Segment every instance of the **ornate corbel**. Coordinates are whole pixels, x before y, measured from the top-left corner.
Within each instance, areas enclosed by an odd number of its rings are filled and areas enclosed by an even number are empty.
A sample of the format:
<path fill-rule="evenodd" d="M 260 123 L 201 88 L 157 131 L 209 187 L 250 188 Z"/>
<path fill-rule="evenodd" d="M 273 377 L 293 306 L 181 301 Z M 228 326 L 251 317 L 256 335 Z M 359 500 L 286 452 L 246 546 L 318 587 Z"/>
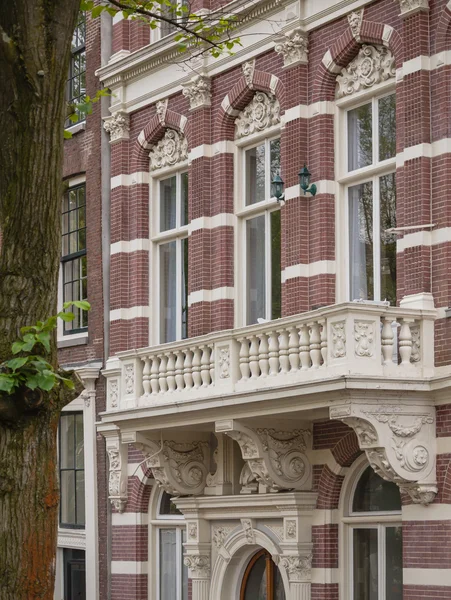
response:
<path fill-rule="evenodd" d="M 401 12 L 401 17 L 411 16 L 413 14 L 423 11 L 429 11 L 429 0 L 394 0 L 399 1 Z"/>
<path fill-rule="evenodd" d="M 235 420 L 216 421 L 216 432 L 227 434 L 239 444 L 243 458 L 246 462 L 245 466 L 259 483 L 273 491 L 292 489 L 307 489 L 310 483 L 311 473 L 311 466 L 305 454 L 307 447 L 306 437 L 310 436 L 310 431 L 304 430 L 278 431 L 274 429 L 262 428 L 252 429 Z"/>
<path fill-rule="evenodd" d="M 147 459 L 146 465 L 152 469 L 153 476 L 167 493 L 173 496 L 186 495 L 199 495 L 203 493 L 206 483 L 208 473 L 209 443 L 204 441 L 199 441 L 180 443 L 173 441 L 164 440 L 160 442 L 149 439 L 137 433 L 121 437 L 125 443 L 133 443 L 136 448 L 141 450 Z"/>
<path fill-rule="evenodd" d="M 210 579 L 210 569 L 211 565 L 210 560 L 210 556 L 207 554 L 191 554 L 184 557 L 184 565 L 188 567 L 189 571 L 190 577 L 196 579 Z"/>
<path fill-rule="evenodd" d="M 87 409 L 91 406 L 91 402 L 95 405 L 96 392 L 95 388 L 96 382 L 99 376 L 100 370 L 99 366 L 86 366 L 75 370 L 80 378 L 84 387 L 84 389 L 80 395 L 83 400 Z"/>
<path fill-rule="evenodd" d="M 129 115 L 123 112 L 119 111 L 109 116 L 104 118 L 104 127 L 105 131 L 110 134 L 110 144 L 116 143 L 116 142 L 129 139 Z"/>
<path fill-rule="evenodd" d="M 206 106 L 211 106 L 211 81 L 209 77 L 205 75 L 197 74 L 188 83 L 182 84 L 183 90 L 183 94 L 189 101 L 191 110 Z"/>
<path fill-rule="evenodd" d="M 282 556 L 280 560 L 280 566 L 286 570 L 290 583 L 311 582 L 312 560 L 313 556 L 311 552 L 296 555 Z"/>
<path fill-rule="evenodd" d="M 436 475 L 435 408 L 426 404 L 415 404 L 411 402 L 395 404 L 363 404 L 357 401 L 350 404 L 330 407 L 330 418 L 342 421 L 351 427 L 356 432 L 360 448 L 365 451 L 372 468 L 382 477 L 397 484 L 401 490 L 409 494 L 414 503 L 427 505 L 432 502 L 437 492 Z"/>
<path fill-rule="evenodd" d="M 300 27 L 298 27 L 287 33 L 282 37 L 277 39 L 275 45 L 275 52 L 283 56 L 284 63 L 284 67 L 291 67 L 300 64 L 308 64 L 308 34 Z"/>
<path fill-rule="evenodd" d="M 127 446 L 121 443 L 118 433 L 113 436 L 108 436 L 104 433 L 106 440 L 106 448 L 109 460 L 109 480 L 108 489 L 110 501 L 118 512 L 123 512 L 127 501 Z"/>

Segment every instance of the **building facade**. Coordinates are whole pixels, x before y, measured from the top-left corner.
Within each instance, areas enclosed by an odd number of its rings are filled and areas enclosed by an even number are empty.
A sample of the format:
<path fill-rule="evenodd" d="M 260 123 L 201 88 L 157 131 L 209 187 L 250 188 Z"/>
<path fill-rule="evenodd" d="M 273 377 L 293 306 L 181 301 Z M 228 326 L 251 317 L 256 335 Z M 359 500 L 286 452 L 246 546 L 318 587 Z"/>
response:
<path fill-rule="evenodd" d="M 67 362 L 91 370 L 90 444 L 96 450 L 94 494 L 85 515 L 95 507 L 98 547 L 87 571 L 87 597 L 116 600 L 428 600 L 451 598 L 451 428 L 451 309 L 451 6 L 443 0 L 314 1 L 262 0 L 231 3 L 226 7 L 242 18 L 238 32 L 242 45 L 231 56 L 180 55 L 173 33 L 115 17 L 87 23 L 93 34 L 92 63 L 87 45 L 87 87 L 101 84 L 113 91 L 109 108 L 101 104 L 68 143 L 66 175 L 78 209 L 84 204 L 76 190 L 86 180 L 86 248 L 63 248 L 63 263 L 87 260 L 87 296 L 97 313 L 89 314 L 87 343 L 67 349 Z M 220 11 L 224 1 L 195 0 L 191 11 Z M 66 345 L 83 338 L 83 331 L 64 335 Z M 273 181 L 283 179 L 283 194 Z"/>

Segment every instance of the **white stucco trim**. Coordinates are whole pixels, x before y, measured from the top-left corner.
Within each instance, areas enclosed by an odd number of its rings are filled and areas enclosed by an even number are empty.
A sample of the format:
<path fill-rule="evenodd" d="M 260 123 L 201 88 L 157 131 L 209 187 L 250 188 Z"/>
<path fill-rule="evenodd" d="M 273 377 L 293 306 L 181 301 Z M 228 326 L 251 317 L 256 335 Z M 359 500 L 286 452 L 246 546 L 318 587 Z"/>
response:
<path fill-rule="evenodd" d="M 436 439 L 437 449 L 437 454 L 444 454 L 451 453 L 451 437 L 439 437 Z M 433 506 L 437 506 L 435 505 L 430 505 Z"/>
<path fill-rule="evenodd" d="M 403 568 L 403 583 L 408 585 L 425 586 L 451 586 L 451 569 L 417 568 Z"/>
<path fill-rule="evenodd" d="M 200 290 L 190 293 L 188 297 L 188 305 L 189 307 L 196 303 L 203 302 L 213 302 L 219 300 L 233 300 L 235 295 L 234 288 L 232 287 L 221 287 L 210 290 Z"/>
<path fill-rule="evenodd" d="M 112 513 L 112 526 L 124 526 L 147 525 L 148 523 L 148 515 L 145 513 L 132 513 L 124 512 L 122 513 Z"/>
<path fill-rule="evenodd" d="M 230 140 L 224 140 L 211 144 L 203 144 L 195 147 L 190 150 L 188 156 L 188 160 L 190 161 L 204 157 L 211 158 L 216 155 L 228 153 L 233 154 L 235 149 L 235 143 Z"/>
<path fill-rule="evenodd" d="M 195 231 L 203 229 L 214 229 L 218 227 L 234 227 L 236 220 L 236 215 L 229 213 L 222 213 L 209 217 L 201 217 L 194 219 L 189 223 L 188 228 L 189 234 Z"/>
<path fill-rule="evenodd" d="M 122 174 L 111 177 L 111 189 L 121 186 L 127 187 L 128 186 L 140 184 L 149 184 L 150 178 L 149 172 L 143 171 L 130 174 Z"/>
<path fill-rule="evenodd" d="M 110 254 L 113 255 L 120 253 L 130 253 L 138 251 L 149 251 L 150 245 L 149 239 L 136 239 L 129 241 L 121 241 L 111 244 L 110 250 Z"/>
<path fill-rule="evenodd" d="M 282 270 L 282 283 L 284 283 L 288 280 L 298 277 L 311 277 L 323 274 L 335 274 L 336 270 L 335 261 L 323 261 L 317 261 L 312 263 L 292 265 Z"/>
<path fill-rule="evenodd" d="M 148 561 L 116 561 L 112 560 L 111 563 L 111 573 L 114 574 L 139 575 L 148 573 Z"/>
<path fill-rule="evenodd" d="M 431 504 L 426 507 L 419 504 L 413 504 L 409 505 L 402 506 L 402 521 L 451 521 L 451 504 Z"/>
<path fill-rule="evenodd" d="M 110 311 L 110 321 L 123 320 L 129 320 L 137 318 L 149 318 L 150 314 L 149 306 L 133 306 L 135 307 L 115 309 Z"/>
<path fill-rule="evenodd" d="M 432 246 L 449 242 L 451 242 L 451 227 L 445 227 L 447 228 L 442 228 L 431 231 L 424 230 L 408 233 L 401 239 L 397 239 L 397 253 L 401 253 L 408 248 L 419 246 Z"/>
<path fill-rule="evenodd" d="M 312 568 L 311 575 L 312 578 L 311 581 L 314 584 L 335 584 L 339 583 L 340 579 L 340 570 L 337 568 Z"/>

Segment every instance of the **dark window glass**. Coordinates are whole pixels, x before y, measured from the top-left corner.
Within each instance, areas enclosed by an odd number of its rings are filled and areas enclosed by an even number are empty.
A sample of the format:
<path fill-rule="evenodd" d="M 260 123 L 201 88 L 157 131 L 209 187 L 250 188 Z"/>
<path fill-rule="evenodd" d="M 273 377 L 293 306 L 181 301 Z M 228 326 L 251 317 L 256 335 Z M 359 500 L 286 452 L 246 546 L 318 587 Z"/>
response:
<path fill-rule="evenodd" d="M 276 319 L 281 317 L 281 229 L 280 210 L 270 212 L 271 242 L 271 318 Z"/>
<path fill-rule="evenodd" d="M 403 585 L 402 548 L 402 529 L 399 525 L 395 527 L 386 527 L 386 600 L 402 600 L 403 596 Z"/>
<path fill-rule="evenodd" d="M 87 267 L 86 244 L 86 212 L 85 185 L 84 184 L 69 189 L 64 196 L 62 214 L 62 260 L 63 302 L 87 300 Z M 70 322 L 63 322 L 64 334 L 76 333 L 87 329 L 88 323 L 88 313 L 75 307 L 70 307 L 75 316 L 74 320 Z"/>
<path fill-rule="evenodd" d="M 65 527 L 75 527 L 82 528 L 85 524 L 85 495 L 84 462 L 83 413 L 65 413 L 60 417 L 59 436 L 60 503 L 60 526 Z"/>
<path fill-rule="evenodd" d="M 380 196 L 380 236 L 381 254 L 380 259 L 381 267 L 381 300 L 389 300 L 391 305 L 396 305 L 396 233 L 386 231 L 396 227 L 396 189 L 395 172 L 379 178 Z"/>
<path fill-rule="evenodd" d="M 353 596 L 353 600 L 379 600 L 378 561 L 378 531 L 374 528 L 353 529 L 354 556 L 353 573 L 353 585 L 354 591 Z"/>
<path fill-rule="evenodd" d="M 394 157 L 396 153 L 396 101 L 395 94 L 378 99 L 379 125 L 379 160 L 382 161 Z"/>
<path fill-rule="evenodd" d="M 278 569 L 268 552 L 262 550 L 251 559 L 247 567 L 243 578 L 240 598 L 247 600 L 285 600 L 285 592 L 283 582 Z"/>
<path fill-rule="evenodd" d="M 352 508 L 353 512 L 368 512 L 377 511 L 381 512 L 392 511 L 401 511 L 401 503 L 400 494 L 398 486 L 394 483 L 386 481 L 376 474 L 373 469 L 369 466 L 362 475 L 357 485 L 353 500 L 353 504 Z"/>
<path fill-rule="evenodd" d="M 171 496 L 165 492 L 163 492 L 160 502 L 159 514 L 162 515 L 182 515 L 182 514 L 171 500 Z"/>
<path fill-rule="evenodd" d="M 84 100 L 86 93 L 86 50 L 85 46 L 86 28 L 86 14 L 80 10 L 78 21 L 72 39 L 72 52 L 67 83 L 67 100 L 69 104 L 76 104 L 80 103 Z M 84 120 L 84 114 L 76 110 L 79 122 Z M 69 127 L 75 123 L 69 120 L 66 123 L 66 127 Z"/>
<path fill-rule="evenodd" d="M 85 552 L 81 550 L 69 549 L 64 549 L 63 553 L 64 571 L 64 600 L 86 600 L 86 583 L 85 560 Z"/>

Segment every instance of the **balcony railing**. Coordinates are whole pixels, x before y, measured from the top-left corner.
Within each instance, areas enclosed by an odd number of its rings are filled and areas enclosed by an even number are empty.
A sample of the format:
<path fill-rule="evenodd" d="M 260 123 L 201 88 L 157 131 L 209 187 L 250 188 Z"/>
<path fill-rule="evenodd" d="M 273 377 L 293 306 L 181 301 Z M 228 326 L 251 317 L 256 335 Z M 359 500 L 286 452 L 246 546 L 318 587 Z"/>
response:
<path fill-rule="evenodd" d="M 216 332 L 203 336 L 138 350 L 119 353 L 118 360 L 111 362 L 105 373 L 108 380 L 108 411 L 143 407 L 167 402 L 251 392 L 263 389 L 306 384 L 315 380 L 346 376 L 419 379 L 433 375 L 434 362 L 434 310 L 417 310 L 362 303 L 345 303 L 286 318 L 238 329 Z"/>

